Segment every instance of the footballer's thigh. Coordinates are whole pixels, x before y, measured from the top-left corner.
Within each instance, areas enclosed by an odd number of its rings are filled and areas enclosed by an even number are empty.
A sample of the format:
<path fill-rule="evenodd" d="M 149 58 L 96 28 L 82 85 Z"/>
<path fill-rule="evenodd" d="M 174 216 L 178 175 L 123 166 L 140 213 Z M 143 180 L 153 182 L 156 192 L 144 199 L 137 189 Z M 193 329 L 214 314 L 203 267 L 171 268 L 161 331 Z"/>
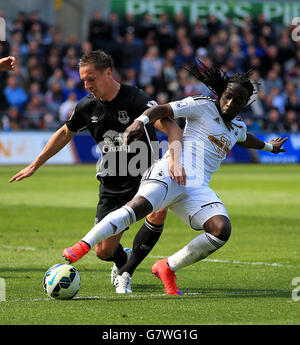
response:
<path fill-rule="evenodd" d="M 206 186 L 201 186 L 198 188 L 194 188 L 190 190 L 188 187 L 186 193 L 181 200 L 170 206 L 171 210 L 181 219 L 187 224 L 188 224 L 195 230 L 203 230 L 220 239 L 226 240 L 230 237 L 231 225 L 227 211 L 222 201 L 210 187 Z"/>
<path fill-rule="evenodd" d="M 154 223 L 158 225 L 163 223 L 166 217 L 167 212 L 168 200 L 169 200 L 168 185 L 165 181 L 154 180 L 150 179 L 152 180 L 143 181 L 137 193 L 132 202 L 128 203 L 132 207 L 136 214 L 137 218 L 141 219 L 141 215 L 146 216 L 149 221 Z M 138 209 L 134 204 L 134 200 L 143 200 L 139 204 L 139 209 L 143 210 L 143 207 L 148 212 L 138 212 L 141 214 L 137 215 L 136 209 Z"/>

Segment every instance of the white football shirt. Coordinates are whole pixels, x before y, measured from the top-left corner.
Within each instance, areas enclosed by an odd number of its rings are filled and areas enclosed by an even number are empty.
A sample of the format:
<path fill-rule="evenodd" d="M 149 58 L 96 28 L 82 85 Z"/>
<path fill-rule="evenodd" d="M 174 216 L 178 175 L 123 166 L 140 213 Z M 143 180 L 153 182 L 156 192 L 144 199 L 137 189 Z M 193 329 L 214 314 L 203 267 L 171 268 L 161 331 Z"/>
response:
<path fill-rule="evenodd" d="M 181 117 L 187 118 L 183 136 L 183 143 L 182 164 L 185 169 L 187 176 L 187 180 L 195 178 L 195 175 L 201 176 L 203 185 L 208 185 L 212 175 L 218 168 L 228 153 L 237 142 L 242 142 L 246 140 L 247 127 L 240 117 L 235 117 L 231 122 L 233 129 L 229 129 L 224 122 L 217 108 L 213 99 L 203 96 L 191 96 L 178 101 L 170 102 L 174 115 L 175 119 Z"/>

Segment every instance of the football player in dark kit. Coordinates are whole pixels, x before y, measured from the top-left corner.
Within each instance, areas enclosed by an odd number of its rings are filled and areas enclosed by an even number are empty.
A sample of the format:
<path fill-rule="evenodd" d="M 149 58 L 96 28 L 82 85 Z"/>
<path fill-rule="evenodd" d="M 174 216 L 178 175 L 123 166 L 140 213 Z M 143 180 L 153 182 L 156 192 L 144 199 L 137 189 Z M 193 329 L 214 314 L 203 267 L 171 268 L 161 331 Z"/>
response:
<path fill-rule="evenodd" d="M 151 164 L 151 149 L 149 141 L 157 141 L 153 125 L 147 125 L 147 133 L 140 140 L 144 145 L 144 150 L 140 155 L 149 157 L 146 165 L 137 176 L 136 170 L 132 173 L 129 166 L 132 158 L 136 156 L 139 150 L 132 150 L 129 144 L 126 148 L 122 144 L 122 135 L 127 127 L 141 114 L 155 103 L 150 97 L 137 87 L 121 84 L 114 79 L 112 74 L 113 64 L 111 57 L 102 50 L 90 52 L 82 57 L 79 62 L 79 73 L 85 87 L 90 93 L 78 103 L 70 119 L 51 137 L 38 157 L 28 166 L 11 178 L 10 182 L 18 181 L 30 176 L 51 157 L 61 150 L 72 138 L 78 132 L 87 129 L 102 151 L 102 158 L 97 175 L 100 181 L 99 194 L 95 223 L 133 198 L 138 189 L 142 174 Z M 111 283 L 116 285 L 117 293 L 131 293 L 130 277 L 123 277 L 126 284 L 122 284 L 122 273 L 132 276 L 135 269 L 148 254 L 159 239 L 164 226 L 167 208 L 148 215 L 144 223 L 136 235 L 133 245 L 133 250 L 124 250 L 120 242 L 122 233 L 112 237 L 96 245 L 96 254 L 100 259 L 114 262 L 111 274 Z M 169 143 L 181 141 L 182 137 L 182 131 L 172 119 L 165 119 L 155 122 L 155 127 L 167 134 Z M 185 183 L 185 177 L 184 172 L 171 154 L 170 163 L 170 173 L 180 185 Z M 121 281 L 117 282 L 117 276 Z"/>

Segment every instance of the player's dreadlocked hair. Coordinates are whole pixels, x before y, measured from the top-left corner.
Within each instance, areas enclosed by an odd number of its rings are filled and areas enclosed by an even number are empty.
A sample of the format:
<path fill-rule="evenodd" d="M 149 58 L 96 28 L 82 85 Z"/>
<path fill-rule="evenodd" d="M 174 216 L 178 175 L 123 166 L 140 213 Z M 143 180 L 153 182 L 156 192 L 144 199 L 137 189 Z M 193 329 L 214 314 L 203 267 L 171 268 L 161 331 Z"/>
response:
<path fill-rule="evenodd" d="M 236 73 L 230 76 L 218 68 L 214 65 L 208 67 L 201 61 L 197 58 L 196 62 L 190 64 L 189 67 L 184 67 L 188 71 L 196 78 L 206 85 L 212 92 L 216 94 L 219 100 L 227 87 L 228 83 L 237 83 L 246 89 L 247 89 L 249 95 L 248 97 L 248 101 L 254 93 L 254 87 L 252 83 L 249 79 L 252 71 L 251 69 L 244 73 Z"/>
<path fill-rule="evenodd" d="M 212 92 L 216 94 L 219 99 L 229 83 L 237 83 L 247 89 L 249 94 L 249 99 L 254 93 L 254 87 L 252 83 L 249 79 L 253 68 L 244 73 L 236 73 L 230 76 L 229 76 L 214 65 L 208 67 L 201 61 L 197 58 L 196 62 L 190 64 L 190 66 L 185 68 L 188 71 L 196 78 L 206 85 Z"/>

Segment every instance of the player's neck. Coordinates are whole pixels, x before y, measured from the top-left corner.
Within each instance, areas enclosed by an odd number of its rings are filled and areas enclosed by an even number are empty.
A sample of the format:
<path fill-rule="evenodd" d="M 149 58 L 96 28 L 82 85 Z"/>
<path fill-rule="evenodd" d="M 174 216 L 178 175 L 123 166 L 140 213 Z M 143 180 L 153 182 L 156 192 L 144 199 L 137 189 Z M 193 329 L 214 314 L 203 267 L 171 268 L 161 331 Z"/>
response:
<path fill-rule="evenodd" d="M 103 99 L 100 98 L 101 101 L 105 101 L 107 102 L 111 101 L 116 97 L 120 90 L 120 83 L 119 83 L 113 79 L 106 97 Z"/>
<path fill-rule="evenodd" d="M 215 105 L 218 111 L 220 116 L 222 117 L 222 113 L 220 107 L 219 98 L 217 101 L 216 99 Z"/>

